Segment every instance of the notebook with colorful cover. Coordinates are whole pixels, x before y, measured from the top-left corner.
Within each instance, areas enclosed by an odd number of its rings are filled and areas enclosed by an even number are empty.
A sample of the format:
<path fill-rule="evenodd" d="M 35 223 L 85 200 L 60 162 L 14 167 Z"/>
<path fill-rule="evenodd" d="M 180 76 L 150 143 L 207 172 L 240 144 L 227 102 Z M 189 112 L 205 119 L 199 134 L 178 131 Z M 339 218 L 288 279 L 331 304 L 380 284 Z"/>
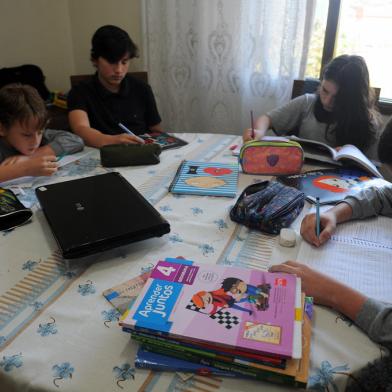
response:
<path fill-rule="evenodd" d="M 318 196 L 321 204 L 334 204 L 348 196 L 353 195 L 366 188 L 375 186 L 379 187 L 387 182 L 383 179 L 371 177 L 366 173 L 356 169 L 343 169 L 336 168 L 334 169 L 325 169 L 309 171 L 302 174 L 278 177 L 278 180 L 286 185 L 297 188 L 305 194 L 308 201 L 315 203 Z"/>
<path fill-rule="evenodd" d="M 239 169 L 237 164 L 233 164 L 210 162 L 201 162 L 184 160 L 179 167 L 175 176 L 169 188 L 170 193 L 183 194 L 204 195 L 215 196 L 236 197 Z"/>
<path fill-rule="evenodd" d="M 112 288 L 108 289 L 103 292 L 104 297 L 118 310 L 121 314 L 125 312 L 128 307 L 134 302 L 148 278 L 150 274 L 149 271 L 138 276 L 123 283 Z"/>
<path fill-rule="evenodd" d="M 175 262 L 158 261 L 137 299 L 121 318 L 120 324 L 125 331 L 138 330 L 187 341 L 212 343 L 217 346 L 230 347 L 252 352 L 262 352 L 278 356 L 300 358 L 302 352 L 301 343 L 301 281 L 293 275 L 280 273 L 272 273 L 256 270 L 215 265 L 179 264 Z"/>
<path fill-rule="evenodd" d="M 146 144 L 153 143 L 159 144 L 162 150 L 170 149 L 173 148 L 177 148 L 188 144 L 189 143 L 177 137 L 164 132 L 151 131 L 139 136 L 144 140 Z"/>

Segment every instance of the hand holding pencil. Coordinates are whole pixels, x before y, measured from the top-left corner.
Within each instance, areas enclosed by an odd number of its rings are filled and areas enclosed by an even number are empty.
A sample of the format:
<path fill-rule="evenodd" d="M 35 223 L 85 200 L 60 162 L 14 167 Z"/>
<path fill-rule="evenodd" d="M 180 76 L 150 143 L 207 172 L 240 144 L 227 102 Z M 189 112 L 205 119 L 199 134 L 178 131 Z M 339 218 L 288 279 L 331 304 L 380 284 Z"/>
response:
<path fill-rule="evenodd" d="M 323 244 L 329 240 L 336 229 L 337 223 L 336 215 L 333 211 L 329 210 L 329 211 L 322 213 L 317 214 L 317 212 L 306 215 L 301 224 L 301 229 L 300 231 L 303 238 L 308 242 L 312 244 L 317 247 L 321 246 Z"/>

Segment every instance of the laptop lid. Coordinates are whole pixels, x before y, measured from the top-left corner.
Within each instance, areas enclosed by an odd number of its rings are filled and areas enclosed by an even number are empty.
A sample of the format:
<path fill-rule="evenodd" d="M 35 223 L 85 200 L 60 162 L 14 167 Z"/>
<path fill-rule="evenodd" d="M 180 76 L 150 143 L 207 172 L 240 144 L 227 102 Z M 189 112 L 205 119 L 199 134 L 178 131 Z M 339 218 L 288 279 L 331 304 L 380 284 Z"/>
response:
<path fill-rule="evenodd" d="M 117 171 L 105 174 L 37 187 L 35 191 L 44 213 L 64 258 L 70 259 L 84 256 L 126 244 L 165 234 L 170 232 L 170 225 L 150 203 Z"/>

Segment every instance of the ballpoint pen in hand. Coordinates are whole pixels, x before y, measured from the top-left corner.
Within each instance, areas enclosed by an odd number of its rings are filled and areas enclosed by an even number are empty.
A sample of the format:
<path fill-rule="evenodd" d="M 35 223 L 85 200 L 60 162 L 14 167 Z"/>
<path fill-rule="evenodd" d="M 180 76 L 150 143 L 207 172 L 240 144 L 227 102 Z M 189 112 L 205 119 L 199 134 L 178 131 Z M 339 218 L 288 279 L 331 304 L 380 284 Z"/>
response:
<path fill-rule="evenodd" d="M 253 112 L 251 109 L 250 113 L 251 119 L 251 132 L 252 130 L 251 135 L 252 139 L 256 138 L 255 137 L 254 123 L 253 116 Z"/>
<path fill-rule="evenodd" d="M 137 138 L 139 143 L 144 144 L 144 140 L 136 135 L 131 131 L 124 125 L 121 123 L 118 124 L 119 126 L 122 130 L 130 135 L 135 136 L 133 137 Z"/>
<path fill-rule="evenodd" d="M 318 239 L 320 235 L 320 201 L 319 197 L 316 197 L 316 233 Z"/>

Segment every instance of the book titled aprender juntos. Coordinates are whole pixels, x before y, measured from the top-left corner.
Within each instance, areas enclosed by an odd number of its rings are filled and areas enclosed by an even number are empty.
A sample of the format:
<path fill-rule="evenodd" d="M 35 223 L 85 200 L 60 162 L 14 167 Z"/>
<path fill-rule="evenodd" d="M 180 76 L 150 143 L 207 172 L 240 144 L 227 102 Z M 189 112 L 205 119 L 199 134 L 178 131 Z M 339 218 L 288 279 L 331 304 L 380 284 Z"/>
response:
<path fill-rule="evenodd" d="M 262 352 L 283 357 L 300 358 L 302 353 L 301 338 L 301 288 L 300 279 L 291 274 L 273 273 L 256 270 L 215 265 L 198 265 L 186 260 L 180 262 L 164 260 L 157 263 L 137 299 L 121 318 L 120 324 L 126 332 L 137 330 L 185 341 L 212 343 L 217 346 L 236 348 L 252 352 Z"/>
<path fill-rule="evenodd" d="M 238 164 L 234 164 L 210 162 L 204 162 L 184 160 L 179 167 L 175 176 L 169 188 L 170 193 L 215 196 L 236 197 L 239 170 Z"/>

